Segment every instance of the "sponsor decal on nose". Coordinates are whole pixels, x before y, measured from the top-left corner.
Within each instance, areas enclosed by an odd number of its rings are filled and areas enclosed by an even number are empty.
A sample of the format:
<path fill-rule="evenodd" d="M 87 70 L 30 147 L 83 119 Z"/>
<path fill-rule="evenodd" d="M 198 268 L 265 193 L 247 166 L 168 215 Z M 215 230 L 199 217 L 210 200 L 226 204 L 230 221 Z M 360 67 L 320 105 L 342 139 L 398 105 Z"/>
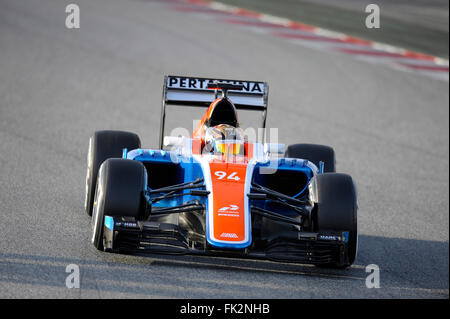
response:
<path fill-rule="evenodd" d="M 222 233 L 220 236 L 220 237 L 225 238 L 238 238 L 238 236 L 234 233 Z"/>
<path fill-rule="evenodd" d="M 231 205 L 223 207 L 219 209 L 219 212 L 230 211 L 235 211 L 239 209 L 239 206 L 235 205 L 232 205 L 231 203 Z"/>

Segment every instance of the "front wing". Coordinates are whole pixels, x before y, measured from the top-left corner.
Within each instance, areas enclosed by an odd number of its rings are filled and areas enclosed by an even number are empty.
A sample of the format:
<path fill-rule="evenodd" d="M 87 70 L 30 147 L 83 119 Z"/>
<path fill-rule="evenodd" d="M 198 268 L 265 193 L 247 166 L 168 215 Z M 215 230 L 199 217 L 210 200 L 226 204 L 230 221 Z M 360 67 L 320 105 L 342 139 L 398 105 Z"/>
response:
<path fill-rule="evenodd" d="M 105 216 L 104 231 L 104 247 L 106 251 L 115 252 L 140 253 L 156 253 L 181 255 L 186 254 L 235 257 L 274 260 L 272 261 L 318 264 L 347 264 L 348 260 L 347 248 L 348 238 L 348 232 L 331 232 L 327 233 L 307 232 L 300 232 L 292 233 L 287 236 L 279 235 L 270 240 L 266 240 L 264 244 L 254 245 L 244 249 L 220 249 L 208 245 L 204 237 L 192 234 L 184 228 L 174 224 L 148 221 L 128 221 L 118 217 Z M 254 238 L 253 243 L 261 242 L 258 238 Z"/>

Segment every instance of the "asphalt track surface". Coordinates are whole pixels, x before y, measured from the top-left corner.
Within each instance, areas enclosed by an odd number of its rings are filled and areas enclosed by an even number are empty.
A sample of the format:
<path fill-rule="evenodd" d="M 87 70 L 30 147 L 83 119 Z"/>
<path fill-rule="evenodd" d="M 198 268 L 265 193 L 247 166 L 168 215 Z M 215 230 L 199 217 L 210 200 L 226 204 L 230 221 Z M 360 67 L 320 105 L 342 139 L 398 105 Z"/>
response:
<path fill-rule="evenodd" d="M 72 31 L 65 28 L 65 3 L 57 0 L 0 1 L 0 298 L 105 298 L 109 297 L 184 298 L 448 298 L 449 220 L 449 99 L 448 82 L 359 61 L 349 57 L 298 46 L 280 39 L 244 31 L 236 26 L 224 25 L 172 10 L 161 2 L 115 0 L 77 1 L 81 9 L 81 29 Z M 88 138 L 97 129 L 121 129 L 138 132 L 145 147 L 157 147 L 162 82 L 165 73 L 268 81 L 271 85 L 268 127 L 278 127 L 280 140 L 285 143 L 306 142 L 333 145 L 337 154 L 337 169 L 353 175 L 359 191 L 360 250 L 355 265 L 347 270 L 328 270 L 302 265 L 247 260 L 183 256 L 176 257 L 157 255 L 146 257 L 108 254 L 96 251 L 89 241 L 90 221 L 83 209 L 84 184 Z M 367 289 L 365 266 L 376 263 L 381 269 L 381 289 Z M 81 289 L 66 289 L 67 264 L 78 264 L 81 272 Z"/>

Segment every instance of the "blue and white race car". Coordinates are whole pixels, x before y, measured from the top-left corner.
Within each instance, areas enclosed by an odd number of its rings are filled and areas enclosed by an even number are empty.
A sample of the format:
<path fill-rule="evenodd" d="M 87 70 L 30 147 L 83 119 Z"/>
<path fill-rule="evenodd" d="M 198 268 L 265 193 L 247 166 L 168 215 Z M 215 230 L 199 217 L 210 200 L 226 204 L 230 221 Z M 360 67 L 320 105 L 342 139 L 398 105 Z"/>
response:
<path fill-rule="evenodd" d="M 97 131 L 89 140 L 85 206 L 87 214 L 92 216 L 92 242 L 97 249 L 111 252 L 219 255 L 226 256 L 268 259 L 278 261 L 304 263 L 333 267 L 348 267 L 354 262 L 357 251 L 357 197 L 354 182 L 349 175 L 335 172 L 335 155 L 332 147 L 310 144 L 285 145 L 247 140 L 238 118 L 238 109 L 262 111 L 262 128 L 265 129 L 268 91 L 267 83 L 259 82 L 167 76 L 164 81 L 159 149 L 143 149 L 139 138 L 136 134 L 120 131 Z M 169 105 L 207 107 L 205 114 L 190 136 L 164 136 L 166 109 Z"/>

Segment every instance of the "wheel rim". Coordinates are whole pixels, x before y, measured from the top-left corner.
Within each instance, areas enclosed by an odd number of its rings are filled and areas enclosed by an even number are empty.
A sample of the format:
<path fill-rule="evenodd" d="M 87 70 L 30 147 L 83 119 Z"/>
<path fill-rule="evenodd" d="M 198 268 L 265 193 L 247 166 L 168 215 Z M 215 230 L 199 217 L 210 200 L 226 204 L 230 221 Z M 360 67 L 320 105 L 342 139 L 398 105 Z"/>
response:
<path fill-rule="evenodd" d="M 92 138 L 90 138 L 89 141 L 88 153 L 87 158 L 87 171 L 85 181 L 85 209 L 88 213 L 90 209 L 90 187 L 91 181 L 92 163 L 91 159 L 92 151 Z"/>
<path fill-rule="evenodd" d="M 93 209 L 91 223 L 91 227 L 92 235 L 91 242 L 98 248 L 100 247 L 101 241 L 103 223 L 102 219 L 103 215 L 102 213 L 104 196 L 104 191 L 102 186 L 103 174 L 103 169 L 101 168 L 99 173 L 99 177 L 96 186 L 94 198 Z"/>

